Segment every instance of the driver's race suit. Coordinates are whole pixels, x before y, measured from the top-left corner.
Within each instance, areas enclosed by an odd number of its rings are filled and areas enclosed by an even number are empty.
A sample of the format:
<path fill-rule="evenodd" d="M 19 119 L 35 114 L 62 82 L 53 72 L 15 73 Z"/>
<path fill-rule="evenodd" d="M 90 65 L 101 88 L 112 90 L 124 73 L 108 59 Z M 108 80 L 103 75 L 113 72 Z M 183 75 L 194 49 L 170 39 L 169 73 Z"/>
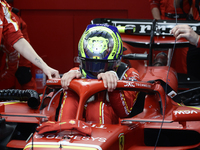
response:
<path fill-rule="evenodd" d="M 132 108 L 135 103 L 137 98 L 138 92 L 134 91 L 133 91 L 114 90 L 116 91 L 110 92 L 101 92 L 97 94 L 96 94 L 90 98 L 85 106 L 86 110 L 85 112 L 85 116 L 84 116 L 87 122 L 97 123 L 104 124 L 113 124 L 118 123 L 119 117 L 121 118 L 129 116 L 132 110 Z M 63 122 L 69 119 L 75 119 L 78 106 L 78 102 L 79 98 L 77 94 L 71 90 L 66 90 L 64 94 L 58 120 Z M 139 75 L 137 71 L 133 68 L 126 68 L 128 69 L 124 70 L 122 75 L 120 79 L 123 80 L 135 81 L 139 81 Z"/>

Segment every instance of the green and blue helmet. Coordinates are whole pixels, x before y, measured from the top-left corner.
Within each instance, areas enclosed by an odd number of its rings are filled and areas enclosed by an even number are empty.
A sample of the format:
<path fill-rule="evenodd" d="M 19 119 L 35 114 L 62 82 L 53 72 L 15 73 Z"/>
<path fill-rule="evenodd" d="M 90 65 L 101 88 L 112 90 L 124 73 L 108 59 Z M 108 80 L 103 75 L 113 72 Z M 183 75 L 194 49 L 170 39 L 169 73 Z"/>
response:
<path fill-rule="evenodd" d="M 111 70 L 116 71 L 121 61 L 121 59 L 123 51 L 123 47 L 121 38 L 117 28 L 116 27 L 104 24 L 90 24 L 92 25 L 88 25 L 81 38 L 79 42 L 78 49 L 78 54 L 80 62 L 80 69 L 84 77 L 89 78 L 96 78 L 99 73 L 109 71 Z"/>

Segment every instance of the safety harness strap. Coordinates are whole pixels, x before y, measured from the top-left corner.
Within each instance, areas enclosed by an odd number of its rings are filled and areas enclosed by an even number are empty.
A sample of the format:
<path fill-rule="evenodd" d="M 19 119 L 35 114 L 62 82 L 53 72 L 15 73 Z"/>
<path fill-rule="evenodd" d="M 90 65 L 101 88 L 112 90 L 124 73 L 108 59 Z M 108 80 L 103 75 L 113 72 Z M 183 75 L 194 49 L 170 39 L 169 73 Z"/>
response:
<path fill-rule="evenodd" d="M 119 80 L 121 78 L 124 73 L 124 71 L 128 68 L 127 64 L 123 63 L 122 61 L 120 65 L 118 68 L 116 73 L 117 73 Z"/>

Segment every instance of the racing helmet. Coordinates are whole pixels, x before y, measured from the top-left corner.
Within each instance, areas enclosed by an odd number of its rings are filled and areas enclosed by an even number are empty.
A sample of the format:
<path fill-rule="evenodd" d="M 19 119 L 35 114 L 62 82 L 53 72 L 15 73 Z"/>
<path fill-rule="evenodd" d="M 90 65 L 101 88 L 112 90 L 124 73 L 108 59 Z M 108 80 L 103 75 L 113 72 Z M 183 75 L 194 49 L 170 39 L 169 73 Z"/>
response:
<path fill-rule="evenodd" d="M 78 53 L 80 64 L 80 69 L 84 77 L 89 78 L 95 79 L 99 73 L 100 73 L 112 70 L 115 72 L 120 64 L 123 51 L 123 47 L 121 38 L 117 28 L 116 27 L 104 24 L 90 24 L 92 25 L 88 25 L 81 38 L 79 42 L 78 49 Z"/>

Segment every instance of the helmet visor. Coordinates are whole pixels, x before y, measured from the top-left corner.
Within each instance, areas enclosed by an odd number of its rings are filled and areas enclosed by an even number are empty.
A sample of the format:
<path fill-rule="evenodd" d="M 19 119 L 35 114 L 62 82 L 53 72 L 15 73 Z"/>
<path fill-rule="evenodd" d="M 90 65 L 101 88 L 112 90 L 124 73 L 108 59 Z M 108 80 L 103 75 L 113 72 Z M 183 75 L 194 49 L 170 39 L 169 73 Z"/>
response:
<path fill-rule="evenodd" d="M 117 65 L 120 60 L 119 59 L 111 60 L 106 60 L 92 59 L 84 58 L 80 58 L 81 62 L 81 68 L 85 70 L 86 71 L 97 74 L 103 72 L 109 71 L 110 70 L 114 70 L 114 72 Z"/>

